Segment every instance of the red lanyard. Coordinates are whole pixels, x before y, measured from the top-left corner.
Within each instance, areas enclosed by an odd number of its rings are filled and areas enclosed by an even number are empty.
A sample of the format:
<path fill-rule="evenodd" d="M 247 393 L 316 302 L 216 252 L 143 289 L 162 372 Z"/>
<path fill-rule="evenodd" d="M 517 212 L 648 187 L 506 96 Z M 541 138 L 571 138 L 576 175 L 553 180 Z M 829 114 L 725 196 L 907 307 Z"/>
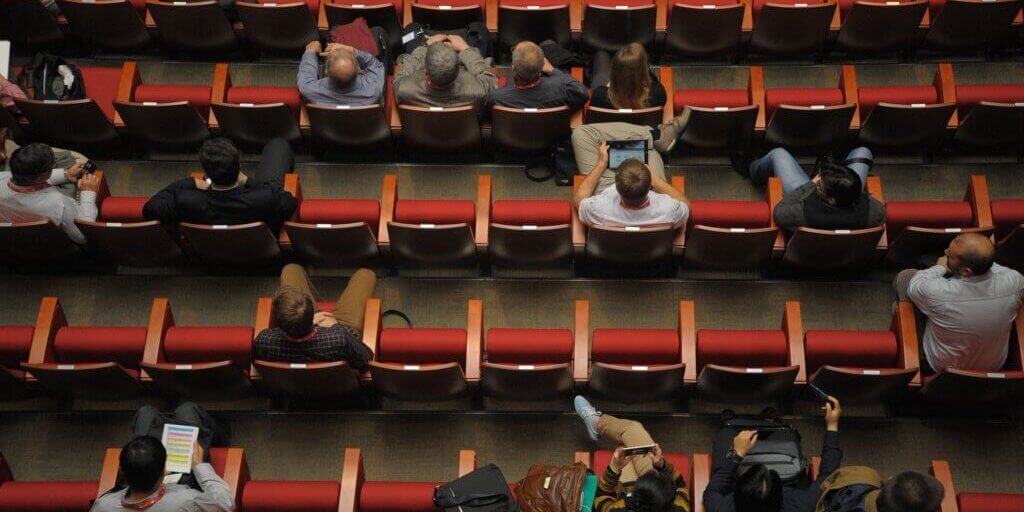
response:
<path fill-rule="evenodd" d="M 134 510 L 144 510 L 156 504 L 161 499 L 164 497 L 166 490 L 166 486 L 162 485 L 158 491 L 153 495 L 140 502 L 132 503 L 127 502 L 128 493 L 125 494 L 121 501 L 121 507 Z"/>
<path fill-rule="evenodd" d="M 10 189 L 16 193 L 33 193 L 39 191 L 44 190 L 50 187 L 50 184 L 45 182 L 37 185 L 27 186 L 23 186 L 15 185 L 12 181 L 8 181 L 7 184 L 9 189 Z"/>

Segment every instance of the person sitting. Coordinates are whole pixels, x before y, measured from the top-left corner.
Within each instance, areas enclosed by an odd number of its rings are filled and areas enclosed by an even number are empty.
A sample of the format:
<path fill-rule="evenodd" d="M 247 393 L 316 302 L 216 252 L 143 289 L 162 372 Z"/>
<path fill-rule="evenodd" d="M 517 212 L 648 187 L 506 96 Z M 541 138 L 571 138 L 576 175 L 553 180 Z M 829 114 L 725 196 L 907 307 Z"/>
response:
<path fill-rule="evenodd" d="M 198 489 L 181 483 L 165 483 L 167 453 L 159 438 L 147 434 L 134 438 L 122 448 L 119 459 L 120 471 L 127 487 L 109 491 L 97 498 L 90 510 L 94 512 L 109 512 L 144 509 L 151 512 L 177 512 L 181 511 L 226 512 L 234 510 L 234 502 L 230 488 L 217 474 L 207 459 L 206 450 L 196 441 L 191 462 L 193 475 Z"/>
<path fill-rule="evenodd" d="M 941 482 L 929 475 L 911 471 L 902 472 L 884 482 L 874 469 L 866 467 L 844 467 L 829 475 L 821 484 L 820 498 L 814 510 L 816 512 L 825 512 L 837 510 L 861 510 L 869 512 L 933 512 L 938 511 L 945 495 L 945 489 Z"/>
<path fill-rule="evenodd" d="M 315 40 L 308 43 L 300 63 L 297 78 L 297 86 L 302 96 L 311 103 L 357 106 L 379 103 L 383 93 L 386 77 L 384 66 L 377 58 L 366 52 L 346 45 L 331 43 L 324 51 L 319 40 Z M 318 69 L 318 56 L 326 57 L 324 68 L 325 78 L 319 78 Z"/>
<path fill-rule="evenodd" d="M 621 48 L 613 57 L 606 51 L 600 50 L 594 53 L 589 84 L 591 88 L 590 106 L 611 109 L 639 109 L 663 106 L 667 100 L 665 88 L 651 72 L 647 51 L 638 43 L 631 43 Z"/>
<path fill-rule="evenodd" d="M 1011 330 L 1024 295 L 1024 277 L 1017 271 L 993 262 L 996 247 L 988 237 L 975 233 L 964 233 L 953 239 L 944 253 L 932 267 L 922 270 L 906 269 L 897 274 L 894 284 L 899 301 L 911 301 L 927 317 L 922 338 L 922 371 L 929 374 L 939 370 L 951 368 L 976 371 L 990 372 L 1002 369 L 1008 357 Z"/>
<path fill-rule="evenodd" d="M 588 95 L 585 87 L 572 76 L 554 67 L 545 56 L 541 47 L 531 41 L 522 41 L 512 49 L 512 81 L 502 88 L 494 90 L 491 97 L 491 104 L 514 108 L 550 108 L 566 105 L 573 111 L 580 109 L 587 101 Z"/>
<path fill-rule="evenodd" d="M 711 477 L 703 496 L 705 509 L 709 512 L 804 512 L 812 510 L 819 499 L 819 489 L 828 476 L 839 468 L 842 458 L 842 452 L 839 447 L 838 425 L 842 412 L 839 401 L 829 396 L 828 401 L 823 407 L 826 427 L 821 455 L 821 463 L 818 476 L 810 485 L 784 486 L 778 473 L 763 464 L 751 465 L 741 476 L 738 471 L 744 459 L 758 442 L 758 432 L 754 430 L 741 431 L 732 439 L 732 447 L 722 460 L 714 459 Z M 729 442 L 727 438 L 715 442 Z M 728 434 L 728 429 L 721 432 Z"/>
<path fill-rule="evenodd" d="M 400 68 L 394 79 L 395 100 L 400 104 L 428 107 L 432 106 L 443 107 L 471 105 L 477 108 L 478 115 L 482 115 L 491 93 L 498 86 L 498 78 L 477 49 L 469 46 L 460 35 L 436 34 L 427 38 L 426 44 L 415 49 L 412 53 L 399 56 L 397 64 Z"/>
<path fill-rule="evenodd" d="M 294 162 L 291 148 L 284 139 L 272 139 L 264 148 L 257 171 L 251 179 L 240 171 L 240 154 L 232 142 L 224 137 L 206 140 L 200 150 L 199 159 L 207 179 L 185 178 L 172 183 L 156 194 L 144 205 L 143 214 L 146 219 L 172 224 L 183 222 L 202 224 L 241 224 L 253 222 L 265 222 L 275 231 L 292 215 L 297 206 L 297 201 L 291 194 L 283 189 L 285 173 L 291 172 Z"/>
<path fill-rule="evenodd" d="M 281 362 L 319 362 L 345 361 L 356 370 L 365 370 L 374 353 L 361 341 L 366 302 L 372 295 L 376 282 L 376 275 L 368 269 L 360 269 L 353 274 L 331 312 L 315 312 L 315 305 L 320 299 L 304 268 L 296 264 L 288 264 L 282 269 L 279 288 L 273 300 L 272 313 L 276 326 L 261 331 L 254 340 L 253 353 L 254 359 Z"/>
<path fill-rule="evenodd" d="M 677 227 L 684 225 L 688 219 L 689 209 L 687 200 L 683 193 L 673 187 L 661 177 L 654 173 L 642 162 L 636 159 L 627 159 L 621 163 L 615 177 L 615 186 L 594 195 L 594 191 L 608 163 L 608 144 L 601 144 L 599 164 L 587 176 L 574 193 L 574 204 L 578 211 L 581 222 L 587 225 L 632 226 L 667 224 Z"/>
<path fill-rule="evenodd" d="M 85 244 L 86 240 L 74 222 L 76 219 L 94 222 L 99 214 L 96 201 L 101 180 L 95 174 L 83 173 L 83 162 L 76 162 L 65 168 L 56 167 L 54 149 L 43 143 L 32 143 L 14 150 L 7 161 L 10 171 L 0 172 L 0 206 L 15 213 L 30 214 L 48 219 L 60 228 L 76 244 Z M 75 201 L 75 188 L 60 189 L 56 188 L 76 181 L 81 200 Z M 63 152 L 62 161 L 65 165 L 76 160 L 67 152 Z"/>
<path fill-rule="evenodd" d="M 593 508 L 594 512 L 643 511 L 658 512 L 690 512 L 691 502 L 686 483 L 681 475 L 662 455 L 662 449 L 639 422 L 617 418 L 599 411 L 583 396 L 575 396 L 574 408 L 584 423 L 589 437 L 595 441 L 602 437 L 615 443 L 617 447 L 607 468 L 601 475 Z M 647 454 L 626 456 L 623 452 L 624 447 L 648 446 L 653 444 L 653 450 Z"/>
<path fill-rule="evenodd" d="M 775 148 L 761 158 L 750 163 L 749 174 L 753 182 L 761 184 L 767 183 L 769 177 L 776 176 L 781 180 L 783 197 L 772 213 L 775 224 L 791 232 L 801 227 L 830 230 L 841 229 L 861 229 L 882 225 L 885 220 L 885 205 L 865 192 L 865 187 L 872 160 L 871 151 L 864 147 L 859 147 L 850 152 L 842 165 L 826 164 L 814 179 L 810 179 L 793 156 L 783 148 Z"/>

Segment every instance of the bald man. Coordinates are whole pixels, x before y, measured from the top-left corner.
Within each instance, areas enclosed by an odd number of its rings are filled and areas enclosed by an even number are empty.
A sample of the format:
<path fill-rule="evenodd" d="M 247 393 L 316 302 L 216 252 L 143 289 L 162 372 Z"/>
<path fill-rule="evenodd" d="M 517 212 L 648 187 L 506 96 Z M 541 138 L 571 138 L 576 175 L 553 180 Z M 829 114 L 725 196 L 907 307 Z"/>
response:
<path fill-rule="evenodd" d="M 583 84 L 568 74 L 552 66 L 539 46 L 533 42 L 525 41 L 518 44 L 513 48 L 511 73 L 505 87 L 495 90 L 491 96 L 491 104 L 514 108 L 551 108 L 565 105 L 574 111 L 583 107 L 589 96 Z"/>
<path fill-rule="evenodd" d="M 901 301 L 911 300 L 927 318 L 922 339 L 922 369 L 925 373 L 950 368 L 979 371 L 997 371 L 1003 368 L 1008 354 L 1008 342 L 1013 322 L 1021 305 L 1024 288 L 1024 275 L 993 262 L 995 247 L 989 238 L 975 233 L 958 235 L 933 267 L 920 271 L 909 269 L 899 273 L 895 282 L 896 292 Z"/>
<path fill-rule="evenodd" d="M 331 43 L 324 52 L 320 42 L 316 40 L 309 43 L 300 63 L 297 79 L 297 85 L 303 97 L 311 103 L 357 106 L 373 104 L 379 102 L 383 92 L 386 76 L 383 64 L 369 53 L 345 45 Z M 318 56 L 325 56 L 324 78 L 319 78 L 318 63 Z"/>

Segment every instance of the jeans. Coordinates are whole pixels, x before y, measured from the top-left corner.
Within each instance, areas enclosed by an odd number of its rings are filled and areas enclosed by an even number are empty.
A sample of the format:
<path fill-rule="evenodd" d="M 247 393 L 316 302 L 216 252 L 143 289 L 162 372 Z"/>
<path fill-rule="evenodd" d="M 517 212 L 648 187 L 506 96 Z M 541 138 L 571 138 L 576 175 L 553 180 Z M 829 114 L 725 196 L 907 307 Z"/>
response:
<path fill-rule="evenodd" d="M 749 169 L 750 177 L 753 182 L 763 184 L 767 182 L 769 177 L 776 176 L 782 181 L 783 194 L 788 194 L 810 181 L 809 177 L 794 157 L 785 148 L 775 148 L 759 159 L 752 162 Z M 862 188 L 866 185 L 866 180 L 870 167 L 866 164 L 857 162 L 846 165 L 857 174 L 861 180 Z M 857 158 L 872 159 L 872 152 L 867 147 L 857 147 L 846 156 L 847 161 Z"/>

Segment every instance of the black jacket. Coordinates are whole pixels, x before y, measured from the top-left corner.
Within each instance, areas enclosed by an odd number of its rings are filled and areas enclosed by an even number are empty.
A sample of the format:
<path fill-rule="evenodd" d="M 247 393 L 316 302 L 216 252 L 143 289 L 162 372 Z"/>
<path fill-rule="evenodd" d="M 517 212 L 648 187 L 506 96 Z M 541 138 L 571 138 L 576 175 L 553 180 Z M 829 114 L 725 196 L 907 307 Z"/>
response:
<path fill-rule="evenodd" d="M 223 191 L 196 189 L 194 178 L 186 178 L 172 183 L 152 197 L 143 207 L 143 214 L 146 219 L 173 224 L 184 222 L 203 224 L 212 224 L 235 225 L 261 221 L 266 223 L 276 232 L 284 222 L 292 216 L 297 206 L 297 201 L 291 194 L 276 186 L 268 184 L 246 185 Z"/>

